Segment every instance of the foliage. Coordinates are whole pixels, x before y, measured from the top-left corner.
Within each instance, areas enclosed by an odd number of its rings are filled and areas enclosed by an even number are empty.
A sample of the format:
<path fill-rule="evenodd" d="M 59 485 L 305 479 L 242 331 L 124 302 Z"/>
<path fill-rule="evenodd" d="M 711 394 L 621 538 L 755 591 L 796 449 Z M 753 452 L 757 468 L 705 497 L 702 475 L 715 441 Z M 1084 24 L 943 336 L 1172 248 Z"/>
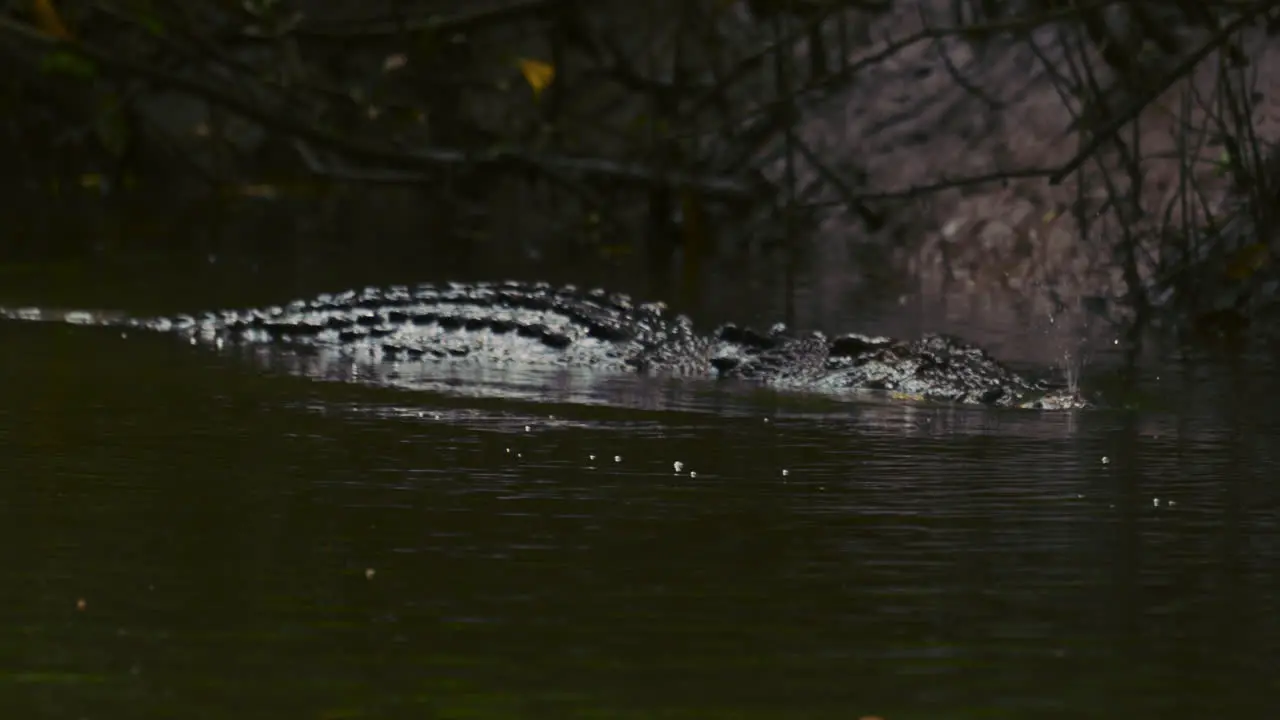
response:
<path fill-rule="evenodd" d="M 70 175 L 97 178 L 92 186 L 107 193 L 130 177 L 162 186 L 174 180 L 261 190 L 306 179 L 339 183 L 420 185 L 458 208 L 458 223 L 514 192 L 566 240 L 610 252 L 645 240 L 660 258 L 682 245 L 695 256 L 713 251 L 727 228 L 738 238 L 764 235 L 794 253 L 819 214 L 837 209 L 859 219 L 871 234 L 918 199 L 952 188 L 996 186 L 1015 180 L 1057 183 L 1095 162 L 1111 197 L 1104 207 L 1128 228 L 1115 247 L 1135 308 L 1149 308 L 1170 288 L 1203 279 L 1203 245 L 1223 246 L 1220 276 L 1237 286 L 1267 264 L 1269 243 L 1256 231 L 1275 192 L 1264 148 L 1252 131 L 1243 32 L 1275 21 L 1275 3 L 1238 0 L 1180 3 L 961 0 L 942 18 L 920 0 L 921 30 L 901 37 L 872 37 L 874 21 L 909 4 L 906 0 L 662 0 L 639 4 L 569 0 L 422 1 L 379 4 L 289 0 L 157 2 L 153 0 L 28 0 L 0 15 L 0 46 L 10 112 L 10 171 L 29 177 L 47 172 L 49 154 L 69 156 Z M 1081 150 L 1064 165 L 958 177 L 912 187 L 865 187 L 857 170 L 822 154 L 796 130 L 810 106 L 861 81 L 869 69 L 918 44 L 961 43 L 976 52 L 997 39 L 1031 42 L 1049 28 L 1074 65 L 1059 79 L 1065 111 L 1076 114 Z M 1214 106 L 1179 141 L 1189 181 L 1210 133 L 1226 144 L 1216 164 L 1243 200 L 1218 219 L 1193 181 L 1165 208 L 1184 222 L 1152 232 L 1152 211 L 1129 202 L 1143 185 L 1144 160 L 1129 134 L 1143 113 L 1209 58 L 1224 58 Z M 1228 242 L 1206 228 L 1229 228 L 1244 240 Z M 1151 240 L 1179 251 L 1152 254 Z"/>

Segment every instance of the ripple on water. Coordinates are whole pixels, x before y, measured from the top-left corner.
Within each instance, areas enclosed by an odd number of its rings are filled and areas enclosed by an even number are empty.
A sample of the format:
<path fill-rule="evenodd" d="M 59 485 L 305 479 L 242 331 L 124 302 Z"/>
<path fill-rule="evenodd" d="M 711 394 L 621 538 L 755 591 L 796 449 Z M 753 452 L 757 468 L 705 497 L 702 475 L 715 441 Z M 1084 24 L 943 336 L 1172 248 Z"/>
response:
<path fill-rule="evenodd" d="M 495 392 L 473 392 L 466 377 L 425 393 L 364 384 L 296 382 L 149 346 L 103 352 L 96 341 L 40 353 L 15 353 L 0 421 L 4 546 L 18 553 L 6 564 L 0 610 L 29 631 L 13 642 L 18 664 L 47 663 L 51 650 L 70 667 L 102 667 L 103 647 L 139 659 L 140 678 L 121 665 L 101 688 L 171 687 L 184 706 L 207 698 L 207 681 L 242 665 L 247 642 L 263 658 L 235 689 L 253 702 L 318 697 L 362 665 L 353 702 L 420 697 L 403 667 L 448 677 L 465 672 L 484 688 L 523 686 L 745 710 L 821 704 L 900 718 L 1039 708 L 1089 695 L 1075 714 L 1104 707 L 1126 717 L 1170 717 L 1150 707 L 1266 703 L 1280 629 L 1275 573 L 1280 557 L 1275 411 L 1266 381 L 1219 379 L 1187 396 L 1194 404 L 1177 413 L 1095 411 L 1063 414 L 932 407 L 870 399 L 847 402 L 718 383 L 569 379 L 573 391 L 509 397 L 496 389 L 541 384 L 535 376 L 485 378 Z"/>

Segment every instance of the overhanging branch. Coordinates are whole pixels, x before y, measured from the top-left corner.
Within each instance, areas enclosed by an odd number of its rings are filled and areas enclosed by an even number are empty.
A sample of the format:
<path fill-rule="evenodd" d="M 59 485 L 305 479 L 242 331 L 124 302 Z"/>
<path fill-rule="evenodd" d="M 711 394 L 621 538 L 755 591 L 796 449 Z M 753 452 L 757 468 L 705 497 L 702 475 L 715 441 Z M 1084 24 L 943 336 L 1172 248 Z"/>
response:
<path fill-rule="evenodd" d="M 693 189 L 712 197 L 741 200 L 759 197 L 769 189 L 760 181 L 659 169 L 642 164 L 621 162 L 603 158 L 577 157 L 531 152 L 521 148 L 497 146 L 478 150 L 434 147 L 407 149 L 342 136 L 292 116 L 275 113 L 235 94 L 202 82 L 108 53 L 83 43 L 50 37 L 23 23 L 0 16 L 0 31 L 45 47 L 74 54 L 113 72 L 147 80 L 167 88 L 195 96 L 240 115 L 274 131 L 356 160 L 402 169 L 430 170 L 445 167 L 461 167 L 510 171 L 540 171 L 583 176 L 642 186 L 661 185 Z"/>

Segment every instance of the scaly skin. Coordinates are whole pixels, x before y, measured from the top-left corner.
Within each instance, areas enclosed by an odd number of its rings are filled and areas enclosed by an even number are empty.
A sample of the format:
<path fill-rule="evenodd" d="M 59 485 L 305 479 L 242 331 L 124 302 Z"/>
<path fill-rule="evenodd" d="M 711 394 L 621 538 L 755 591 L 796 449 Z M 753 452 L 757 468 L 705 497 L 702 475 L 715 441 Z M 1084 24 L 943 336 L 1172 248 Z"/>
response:
<path fill-rule="evenodd" d="M 779 325 L 766 334 L 726 324 L 710 335 L 697 335 L 687 317 L 670 315 L 661 304 L 636 304 L 623 295 L 536 284 L 510 282 L 378 288 L 328 295 L 268 308 L 142 319 L 115 314 L 32 309 L 0 310 L 0 317 L 129 327 L 174 333 L 204 342 L 304 346 L 339 350 L 373 363 L 386 361 L 566 364 L 607 371 L 717 376 L 759 382 L 783 388 L 823 392 L 874 390 L 925 400 L 1040 409 L 1076 409 L 1089 405 L 1077 392 L 1031 379 L 1012 371 L 980 349 L 948 337 L 932 335 L 910 342 L 852 334 L 829 338 L 823 335 L 794 336 Z"/>

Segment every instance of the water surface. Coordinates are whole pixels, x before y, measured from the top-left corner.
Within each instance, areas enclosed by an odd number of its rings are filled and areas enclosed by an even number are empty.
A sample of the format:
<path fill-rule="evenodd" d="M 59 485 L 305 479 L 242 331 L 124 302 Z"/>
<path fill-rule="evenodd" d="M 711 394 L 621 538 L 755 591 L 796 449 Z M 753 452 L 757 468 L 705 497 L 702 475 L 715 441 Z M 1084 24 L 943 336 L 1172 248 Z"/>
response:
<path fill-rule="evenodd" d="M 16 717 L 119 718 L 804 718 L 1071 717 L 1270 716 L 1276 708 L 1280 605 L 1276 436 L 1275 377 L 1266 367 L 1175 366 L 1146 373 L 1149 390 L 1170 400 L 1162 410 L 1037 413 L 810 397 L 707 382 L 579 375 L 422 371 L 417 389 L 308 378 L 168 339 L 99 329 L 0 325 L 0 617 L 0 706 Z"/>

